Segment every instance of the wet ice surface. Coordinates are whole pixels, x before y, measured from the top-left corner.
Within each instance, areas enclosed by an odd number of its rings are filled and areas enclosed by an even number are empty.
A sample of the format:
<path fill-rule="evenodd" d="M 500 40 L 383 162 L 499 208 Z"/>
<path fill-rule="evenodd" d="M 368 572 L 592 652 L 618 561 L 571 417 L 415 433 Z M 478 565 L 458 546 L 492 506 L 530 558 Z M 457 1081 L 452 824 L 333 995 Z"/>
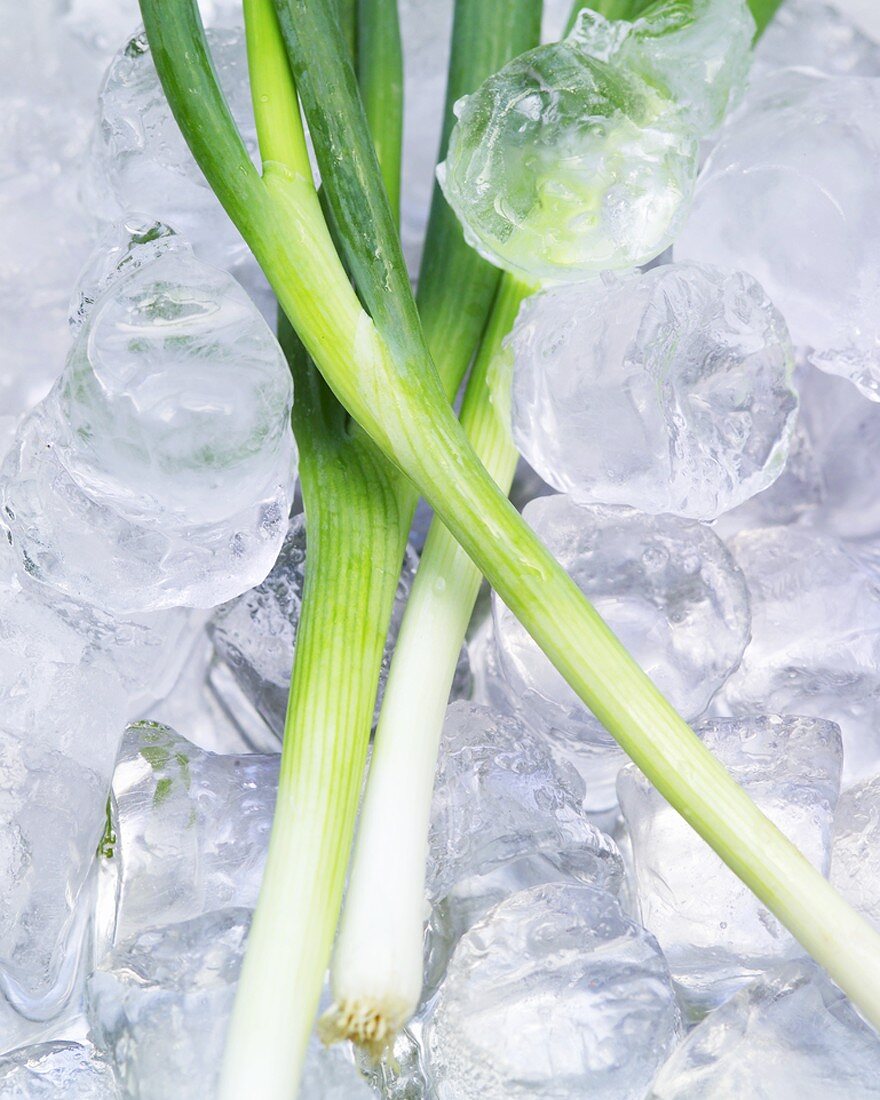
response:
<path fill-rule="evenodd" d="M 627 505 L 651 513 L 667 512 L 710 521 L 772 484 L 783 468 L 798 402 L 791 381 L 792 353 L 784 321 L 757 283 L 748 276 L 698 264 L 669 264 L 649 271 L 550 289 L 526 301 L 509 342 L 514 355 L 513 434 L 520 452 L 544 479 L 580 502 Z"/>
<path fill-rule="evenodd" d="M 768 972 L 743 989 L 693 1030 L 660 1071 L 650 1092 L 650 1100 L 730 1100 L 733 1096 L 767 1100 L 796 1097 L 802 1100 L 873 1100 L 880 1095 L 880 1038 L 858 1015 L 843 995 L 811 962 L 794 962 Z"/>
<path fill-rule="evenodd" d="M 804 66 L 834 76 L 880 76 L 880 45 L 863 33 L 835 6 L 822 0 L 784 0 L 756 47 L 751 75 L 753 84 L 768 73 L 790 66 Z"/>
<path fill-rule="evenodd" d="M 438 1100 L 589 1096 L 604 1100 L 635 1100 L 642 1097 L 655 1071 L 676 1040 L 680 1023 L 666 964 L 653 938 L 624 916 L 614 896 L 589 886 L 550 884 L 517 893 L 493 909 L 460 940 L 427 1021 L 425 1040 L 426 1058 Z"/>
<path fill-rule="evenodd" d="M 93 214 L 101 223 L 112 223 L 129 211 L 139 211 L 169 223 L 189 240 L 200 259 L 231 271 L 243 263 L 254 264 L 246 245 L 220 205 L 190 153 L 169 108 L 156 72 L 145 33 L 133 37 L 115 56 L 104 79 L 99 98 L 98 117 L 90 148 L 88 200 Z M 209 32 L 209 42 L 229 105 L 251 154 L 256 154 L 256 138 L 252 114 L 243 31 L 223 28 Z"/>
<path fill-rule="evenodd" d="M 620 772 L 617 789 L 632 848 L 639 910 L 645 927 L 656 936 L 688 1005 L 701 1009 L 714 1007 L 757 972 L 774 963 L 802 952 L 794 940 L 651 785 L 632 763 Z M 694 727 L 704 743 L 723 763 L 761 809 L 825 875 L 828 871 L 831 854 L 832 817 L 839 793 L 842 752 L 839 731 L 832 723 L 806 717 L 711 719 Z"/>
<path fill-rule="evenodd" d="M 880 709 L 880 592 L 876 575 L 856 559 L 845 544 L 831 535 L 804 527 L 778 527 L 743 531 L 730 541 L 731 550 L 748 583 L 752 617 L 751 638 L 740 667 L 723 688 L 720 704 L 734 714 L 775 713 L 802 714 L 832 720 L 841 727 L 844 747 L 844 775 L 847 782 L 880 770 L 880 741 L 877 734 Z"/>
<path fill-rule="evenodd" d="M 880 163 L 880 80 L 858 77 L 827 78 L 809 71 L 784 71 L 756 84 L 741 112 L 730 120 L 700 177 L 691 213 L 675 246 L 675 258 L 710 262 L 751 273 L 761 284 L 786 319 L 795 344 L 808 348 L 811 361 L 822 369 L 848 378 L 872 399 L 880 400 L 880 359 L 877 324 L 880 278 L 873 185 Z"/>
<path fill-rule="evenodd" d="M 140 267 L 124 268 L 93 304 L 77 335 L 63 373 L 48 397 L 27 416 L 2 467 L 3 520 L 22 567 L 47 585 L 118 614 L 182 606 L 212 606 L 241 592 L 264 578 L 281 548 L 290 503 L 296 454 L 288 417 L 292 398 L 289 370 L 274 336 L 250 300 L 230 276 L 196 260 L 181 238 L 169 237 L 161 251 Z"/>
<path fill-rule="evenodd" d="M 192 919 L 212 910 L 235 906 L 252 908 L 256 905 L 274 809 L 280 757 L 276 755 L 220 755 L 202 751 L 171 729 L 150 721 L 130 725 L 122 744 L 113 781 L 111 875 L 106 876 L 115 909 L 113 941 L 118 944 L 152 926 Z"/>
<path fill-rule="evenodd" d="M 111 1065 L 90 1045 L 70 1042 L 48 1042 L 18 1049 L 0 1057 L 0 1100 L 89 1100 L 117 1100 L 121 1097 Z"/>
<path fill-rule="evenodd" d="M 208 913 L 194 919 L 144 931 L 117 947 L 88 979 L 87 1014 L 97 1040 L 113 1062 L 124 1090 L 139 1100 L 201 1100 L 215 1094 L 227 1025 L 250 925 L 250 909 L 232 908 Z M 372 1095 L 341 1050 L 322 1051 L 315 1040 L 310 1047 L 301 1094 L 305 1100 L 351 1100 Z"/>
<path fill-rule="evenodd" d="M 855 908 L 880 929 L 880 774 L 848 788 L 841 794 L 835 815 L 830 879 L 832 883 Z"/>
<path fill-rule="evenodd" d="M 581 13 L 572 34 L 573 40 L 588 53 L 637 75 L 651 86 L 661 89 L 677 106 L 689 126 L 700 134 L 709 133 L 720 125 L 729 109 L 741 96 L 749 69 L 755 24 L 745 0 L 698 0 L 684 9 L 670 2 L 632 22 L 608 19 L 588 8 Z"/>
<path fill-rule="evenodd" d="M 647 262 L 667 246 L 679 228 L 692 187 L 696 161 L 695 137 L 662 96 L 604 62 L 591 58 L 569 41 L 533 50 L 512 61 L 457 106 L 458 118 L 439 177 L 445 196 L 463 224 L 468 241 L 497 265 L 532 279 L 577 279 L 596 271 Z"/>
<path fill-rule="evenodd" d="M 457 939 L 495 904 L 519 890 L 548 882 L 583 882 L 617 893 L 623 878 L 623 861 L 612 840 L 589 822 L 583 809 L 584 783 L 572 766 L 555 760 L 548 741 L 515 718 L 471 703 L 457 702 L 447 712 L 432 805 L 429 841 L 427 894 L 434 904 L 430 925 L 429 969 L 436 979 Z"/>
<path fill-rule="evenodd" d="M 630 510 L 596 506 L 582 509 L 565 496 L 544 497 L 527 504 L 523 514 L 637 660 L 686 718 L 698 718 L 739 662 L 748 639 L 749 613 L 745 581 L 723 544 L 708 527 L 671 516 L 645 516 Z M 534 729 L 549 737 L 579 769 L 587 784 L 587 806 L 598 811 L 614 804 L 613 784 L 624 755 L 496 595 L 493 599 L 494 661 L 499 675 L 496 691 L 508 708 L 517 710 Z"/>

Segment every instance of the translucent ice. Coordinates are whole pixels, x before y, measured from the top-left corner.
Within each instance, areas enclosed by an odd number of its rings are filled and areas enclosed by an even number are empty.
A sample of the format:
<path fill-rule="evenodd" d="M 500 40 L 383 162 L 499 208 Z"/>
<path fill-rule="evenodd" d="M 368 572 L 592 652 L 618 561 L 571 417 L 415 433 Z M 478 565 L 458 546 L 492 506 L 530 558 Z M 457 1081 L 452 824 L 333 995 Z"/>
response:
<path fill-rule="evenodd" d="M 233 278 L 196 260 L 188 249 L 170 245 L 151 262 L 120 275 L 90 309 L 56 387 L 23 423 L 3 466 L 2 515 L 21 565 L 43 583 L 117 614 L 181 606 L 212 606 L 262 581 L 280 549 L 290 504 L 295 453 L 290 425 L 291 384 L 289 370 L 273 334 Z"/>
<path fill-rule="evenodd" d="M 130 942 L 117 948 L 89 978 L 87 1008 L 96 1043 L 111 1056 L 125 1092 L 142 1100 L 198 1100 L 213 1095 L 224 1038 L 250 922 L 249 910 L 233 909 L 208 914 L 188 922 L 145 931 Z"/>
<path fill-rule="evenodd" d="M 130 39 L 112 61 L 100 93 L 98 118 L 90 153 L 88 200 L 92 213 L 102 222 L 111 223 L 128 211 L 138 211 L 169 224 L 188 238 L 199 258 L 231 271 L 249 260 L 247 247 L 213 194 L 186 145 L 162 91 L 145 34 L 141 33 Z M 239 29 L 215 29 L 208 32 L 209 43 L 223 88 L 240 130 L 252 154 L 256 149 L 243 32 Z"/>
<path fill-rule="evenodd" d="M 710 1015 L 678 1047 L 656 1077 L 649 1100 L 728 1100 L 745 1096 L 752 1100 L 778 1100 L 792 1096 L 805 1100 L 876 1100 L 880 1095 L 880 1040 L 834 985 L 810 962 L 791 962 L 752 982 Z"/>
<path fill-rule="evenodd" d="M 236 682 L 231 686 L 222 676 L 212 675 L 212 682 L 221 698 L 229 695 L 229 689 L 237 687 L 279 740 L 283 732 L 304 581 L 306 553 L 305 517 L 301 514 L 293 517 L 278 560 L 263 583 L 216 611 L 208 627 L 217 653 Z M 414 552 L 408 548 L 404 561 L 381 675 L 379 705 L 393 647 L 418 560 Z M 241 710 L 241 701 L 227 697 L 230 709 Z M 461 667 L 458 684 L 467 681 L 467 668 Z"/>
<path fill-rule="evenodd" d="M 116 1100 L 121 1097 L 112 1068 L 91 1045 L 72 1042 L 49 1042 L 12 1051 L 0 1058 L 0 1100 Z"/>
<path fill-rule="evenodd" d="M 616 893 L 623 878 L 623 862 L 612 839 L 589 823 L 582 808 L 585 784 L 571 766 L 555 760 L 548 742 L 512 716 L 501 715 L 472 703 L 456 702 L 447 712 L 433 797 L 429 840 L 428 893 L 435 905 L 432 921 L 433 954 L 445 954 L 465 929 L 482 917 L 492 906 L 518 890 L 549 881 L 582 881 Z"/>
<path fill-rule="evenodd" d="M 122 943 L 151 926 L 188 920 L 210 911 L 233 906 L 252 908 L 256 905 L 274 809 L 280 758 L 276 755 L 219 755 L 202 751 L 169 728 L 150 722 L 140 722 L 127 729 L 114 776 L 111 826 L 115 838 L 110 865 L 116 876 L 111 889 L 115 897 L 114 943 Z"/>
<path fill-rule="evenodd" d="M 835 814 L 830 880 L 833 884 L 856 909 L 880 928 L 880 776 L 876 776 L 849 788 L 842 793 Z"/>
<path fill-rule="evenodd" d="M 710 520 L 770 485 L 783 467 L 798 403 L 791 379 L 793 360 L 785 322 L 751 277 L 697 264 L 674 264 L 620 277 L 608 275 L 582 284 L 550 288 L 525 302 L 510 340 L 514 356 L 513 431 L 520 452 L 545 480 L 582 502 L 628 505 L 651 513 L 667 512 Z"/>
<path fill-rule="evenodd" d="M 808 67 L 833 76 L 880 76 L 880 45 L 861 32 L 836 5 L 820 0 L 785 0 L 756 45 L 752 75 L 753 82 L 778 69 L 794 66 Z"/>
<path fill-rule="evenodd" d="M 200 1100 L 215 1095 L 224 1039 L 250 923 L 249 910 L 225 909 L 182 923 L 145 931 L 116 950 L 89 979 L 87 1011 L 96 1039 L 112 1058 L 126 1094 L 142 1100 Z M 300 1095 L 306 1100 L 368 1100 L 371 1093 L 339 1050 L 320 1051 L 315 1041 L 310 1049 Z"/>
<path fill-rule="evenodd" d="M 568 41 L 529 51 L 509 63 L 457 106 L 458 120 L 451 137 L 447 159 L 438 171 L 445 196 L 463 224 L 468 240 L 492 262 L 531 279 L 579 279 L 594 271 L 642 264 L 661 252 L 677 234 L 691 193 L 696 163 L 696 145 L 693 135 L 662 94 L 591 57 Z"/>
<path fill-rule="evenodd" d="M 639 1100 L 677 1037 L 679 1020 L 666 965 L 653 938 L 624 916 L 612 895 L 592 887 L 552 884 L 517 893 L 496 907 L 461 939 L 426 1025 L 426 1056 L 437 1100 L 512 1100 L 516 1098 L 589 1096 L 598 1100 Z"/>
<path fill-rule="evenodd" d="M 627 765 L 618 776 L 618 794 L 631 841 L 641 920 L 663 948 L 673 976 L 690 1004 L 703 1008 L 718 1004 L 755 973 L 801 951 L 793 939 L 633 765 Z M 705 720 L 695 731 L 765 813 L 824 874 L 828 873 L 833 812 L 840 786 L 841 750 L 839 731 L 835 725 L 815 718 L 775 717 Z"/>
<path fill-rule="evenodd" d="M 600 507 L 580 508 L 565 496 L 544 497 L 527 504 L 523 514 L 662 691 L 688 719 L 699 716 L 739 662 L 749 635 L 749 614 L 745 583 L 724 545 L 711 530 L 699 524 L 667 515 L 652 517 L 622 509 Z M 517 708 L 529 724 L 549 737 L 576 763 L 587 784 L 587 804 L 592 810 L 612 806 L 614 777 L 624 758 L 613 742 L 503 603 L 493 596 L 495 655 L 509 706 Z"/>
<path fill-rule="evenodd" d="M 588 53 L 638 76 L 651 86 L 659 89 L 677 104 L 689 126 L 701 134 L 709 133 L 720 125 L 729 109 L 741 95 L 748 74 L 755 24 L 746 0 L 696 0 L 685 4 L 672 0 L 649 5 L 646 14 L 633 22 L 608 20 L 588 7 L 581 13 L 573 32 L 573 39 Z"/>
<path fill-rule="evenodd" d="M 880 80 L 855 77 L 826 78 L 816 73 L 790 70 L 766 79 L 754 88 L 744 109 L 730 120 L 701 175 L 691 214 L 675 246 L 675 258 L 710 262 L 747 271 L 757 278 L 785 317 L 795 344 L 808 348 L 811 361 L 824 370 L 847 377 L 872 399 L 880 400 L 880 260 L 880 227 L 875 216 L 874 180 L 880 171 Z"/>
<path fill-rule="evenodd" d="M 752 611 L 752 637 L 739 669 L 724 687 L 720 702 L 734 714 L 775 713 L 804 714 L 831 720 L 841 726 L 844 748 L 844 776 L 847 782 L 876 771 L 880 762 L 880 590 L 874 577 L 832 536 L 799 526 L 744 531 L 731 540 L 731 549 L 747 580 Z"/>

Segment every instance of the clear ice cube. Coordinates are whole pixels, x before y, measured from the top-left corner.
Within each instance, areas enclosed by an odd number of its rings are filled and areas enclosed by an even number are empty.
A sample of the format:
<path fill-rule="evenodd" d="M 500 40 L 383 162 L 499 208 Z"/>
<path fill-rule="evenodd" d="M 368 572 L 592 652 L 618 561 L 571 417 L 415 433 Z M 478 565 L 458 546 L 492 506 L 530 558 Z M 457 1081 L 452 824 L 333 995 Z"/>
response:
<path fill-rule="evenodd" d="M 679 1016 L 666 964 L 653 937 L 624 916 L 614 896 L 585 885 L 550 884 L 519 892 L 497 906 L 461 938 L 425 1026 L 425 1050 L 432 1092 L 440 1100 L 515 1100 L 543 1096 L 561 1098 L 590 1096 L 596 1100 L 639 1100 L 678 1036 Z"/>
<path fill-rule="evenodd" d="M 692 189 L 696 166 L 696 140 L 663 94 L 582 52 L 571 40 L 531 50 L 510 62 L 456 106 L 457 118 L 446 159 L 437 172 L 446 197 L 461 221 L 468 241 L 492 262 L 528 279 L 573 280 L 606 268 L 623 268 L 646 262 L 664 250 L 678 232 Z"/>
<path fill-rule="evenodd" d="M 549 743 L 513 716 L 499 714 L 477 704 L 458 702 L 451 705 L 446 716 L 431 810 L 427 891 L 434 905 L 430 925 L 430 976 L 434 978 L 460 936 L 498 902 L 524 888 L 554 881 L 580 881 L 617 893 L 623 880 L 623 862 L 612 839 L 589 822 L 583 809 L 584 782 L 572 766 L 554 758 Z"/>
<path fill-rule="evenodd" d="M 746 0 L 698 0 L 685 4 L 670 0 L 648 5 L 644 15 L 632 22 L 621 20 L 610 21 L 588 7 L 582 11 L 572 33 L 572 39 L 586 52 L 638 76 L 652 87 L 659 88 L 677 105 L 688 125 L 701 135 L 715 130 L 743 93 L 749 69 L 755 24 Z"/>
<path fill-rule="evenodd" d="M 656 936 L 688 1006 L 695 1011 L 715 1006 L 762 969 L 802 952 L 795 940 L 631 763 L 618 776 L 618 795 L 631 842 L 640 916 L 646 928 Z M 812 718 L 770 716 L 706 720 L 694 729 L 761 809 L 825 875 L 830 862 L 832 818 L 840 787 L 841 749 L 839 729 L 832 723 Z"/>
<path fill-rule="evenodd" d="M 875 776 L 842 791 L 835 814 L 830 880 L 848 902 L 880 929 L 880 776 Z"/>
<path fill-rule="evenodd" d="M 675 245 L 675 259 L 690 259 L 747 271 L 759 281 L 785 318 L 795 344 L 809 349 L 810 360 L 823 370 L 846 377 L 873 400 L 880 400 L 880 224 L 876 221 L 874 180 L 880 172 L 880 80 L 860 77 L 827 78 L 810 70 L 785 70 L 755 85 L 745 106 L 727 124 L 700 177 L 691 213 Z"/>
<path fill-rule="evenodd" d="M 185 143 L 162 90 L 145 33 L 134 35 L 113 58 L 101 88 L 96 125 L 91 141 L 85 202 L 98 223 L 110 224 L 132 210 L 167 223 L 190 240 L 198 258 L 227 270 L 253 267 L 247 246 L 212 192 Z M 257 146 L 251 104 L 243 30 L 223 27 L 208 30 L 208 40 L 225 95 L 251 155 L 256 158 Z"/>
<path fill-rule="evenodd" d="M 784 320 L 751 277 L 699 264 L 667 264 L 647 271 L 547 289 L 524 303 L 509 343 L 514 357 L 513 434 L 520 452 L 544 479 L 580 502 L 624 505 L 652 513 L 666 512 L 710 521 L 770 485 L 782 470 L 796 418 L 797 396 L 792 383 L 793 357 Z"/>
<path fill-rule="evenodd" d="M 200 262 L 173 239 L 152 261 L 120 273 L 92 306 L 75 340 L 64 372 L 49 395 L 24 421 L 2 468 L 2 519 L 23 568 L 45 584 L 119 615 L 184 605 L 210 607 L 262 581 L 278 554 L 286 527 L 296 455 L 290 425 L 291 379 L 275 336 L 233 278 Z"/>
<path fill-rule="evenodd" d="M 880 45 L 861 31 L 837 5 L 820 0 L 784 0 L 756 45 L 751 80 L 756 83 L 765 76 L 780 69 L 795 66 L 810 68 L 832 76 L 880 76 Z"/>
<path fill-rule="evenodd" d="M 565 496 L 541 497 L 526 506 L 523 515 L 653 680 L 688 720 L 699 716 L 739 662 L 749 636 L 749 612 L 745 581 L 721 540 L 706 526 L 669 515 L 646 516 L 631 510 L 596 506 L 582 509 Z M 533 728 L 548 736 L 579 769 L 587 785 L 587 806 L 593 810 L 605 810 L 614 803 L 614 780 L 624 755 L 499 598 L 493 595 L 494 657 L 499 674 L 499 693 Z"/>
<path fill-rule="evenodd" d="M 111 1065 L 88 1043 L 53 1041 L 17 1049 L 0 1058 L 0 1100 L 110 1100 L 122 1100 Z"/>
<path fill-rule="evenodd" d="M 781 1100 L 792 1096 L 804 1100 L 876 1100 L 880 1095 L 880 1040 L 833 984 L 812 964 L 805 961 L 788 963 L 755 980 L 710 1015 L 678 1047 L 656 1077 L 648 1100 L 730 1100 L 742 1097 L 751 1100 Z"/>
<path fill-rule="evenodd" d="M 718 701 L 724 712 L 736 714 L 777 713 L 808 715 L 836 722 L 842 731 L 844 750 L 844 778 L 847 783 L 876 771 L 880 762 L 880 588 L 875 575 L 855 558 L 844 543 L 828 534 L 800 526 L 745 530 L 732 539 L 729 546 L 747 581 L 752 615 L 751 639 L 738 670 L 725 684 Z"/>
<path fill-rule="evenodd" d="M 123 943 L 151 926 L 188 920 L 213 910 L 231 907 L 253 908 L 257 901 L 274 810 L 280 758 L 277 754 L 219 755 L 201 750 L 168 727 L 144 720 L 127 728 L 113 778 L 113 797 L 111 806 L 112 854 L 104 881 L 116 910 L 112 942 Z"/>

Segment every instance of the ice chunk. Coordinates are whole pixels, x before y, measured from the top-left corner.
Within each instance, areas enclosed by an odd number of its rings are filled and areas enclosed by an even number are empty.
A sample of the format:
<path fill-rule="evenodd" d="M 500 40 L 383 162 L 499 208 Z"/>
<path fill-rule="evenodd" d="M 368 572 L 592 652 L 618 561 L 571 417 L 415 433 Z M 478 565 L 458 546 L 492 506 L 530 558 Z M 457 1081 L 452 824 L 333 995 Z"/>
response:
<path fill-rule="evenodd" d="M 678 232 L 692 188 L 696 162 L 695 138 L 662 94 L 591 57 L 568 41 L 532 50 L 513 60 L 457 105 L 458 118 L 439 177 L 446 197 L 462 223 L 470 243 L 496 264 L 530 279 L 579 279 L 604 268 L 622 268 L 645 262 L 662 252 Z"/>
<path fill-rule="evenodd" d="M 138 722 L 127 729 L 114 776 L 111 827 L 115 839 L 110 864 L 116 875 L 109 888 L 115 899 L 114 943 L 123 943 L 151 926 L 188 920 L 210 911 L 234 906 L 252 908 L 256 905 L 274 809 L 280 757 L 276 755 L 219 755 L 203 751 L 167 727 L 151 722 Z"/>
<path fill-rule="evenodd" d="M 695 264 L 669 264 L 648 271 L 548 289 L 526 301 L 509 342 L 514 355 L 513 432 L 519 451 L 544 479 L 581 502 L 627 505 L 651 513 L 669 512 L 698 519 L 712 519 L 771 485 L 782 469 L 796 418 L 797 398 L 791 379 L 793 357 L 784 321 L 757 283 L 747 275 Z"/>
<path fill-rule="evenodd" d="M 97 122 L 91 145 L 87 202 L 94 216 L 103 223 L 112 223 L 129 211 L 138 211 L 169 224 L 189 240 L 199 258 L 229 271 L 250 264 L 248 249 L 211 190 L 188 149 L 162 91 L 145 33 L 131 38 L 113 59 L 101 89 Z M 256 137 L 252 113 L 243 30 L 222 28 L 208 30 L 208 41 L 225 95 L 250 153 L 256 157 Z"/>
<path fill-rule="evenodd" d="M 880 535 L 880 501 L 873 487 L 880 478 L 880 410 L 875 403 L 867 400 L 843 379 L 809 368 L 799 376 L 798 387 L 801 393 L 801 418 L 821 480 L 821 502 L 813 521 L 844 539 L 872 539 Z"/>
<path fill-rule="evenodd" d="M 48 398 L 24 421 L 3 466 L 2 517 L 22 566 L 44 583 L 118 615 L 185 605 L 207 607 L 228 599 L 263 579 L 280 551 L 290 504 L 295 453 L 290 424 L 291 384 L 289 371 L 275 337 L 233 278 L 196 260 L 188 249 L 170 246 L 152 261 L 119 276 L 93 305 L 77 337 L 64 372 Z"/>
<path fill-rule="evenodd" d="M 844 747 L 844 777 L 847 783 L 876 771 L 880 762 L 880 590 L 875 579 L 835 537 L 800 526 L 744 531 L 731 540 L 731 549 L 747 580 L 752 611 L 752 637 L 740 667 L 725 686 L 719 700 L 732 714 L 781 713 L 809 715 L 834 721 L 841 727 Z"/>
<path fill-rule="evenodd" d="M 516 1098 L 589 1096 L 598 1100 L 638 1100 L 677 1037 L 679 1020 L 667 968 L 653 937 L 624 916 L 612 895 L 592 887 L 555 884 L 520 892 L 497 906 L 461 939 L 426 1025 L 426 1056 L 437 1100 L 512 1100 Z"/>
<path fill-rule="evenodd" d="M 111 1056 L 126 1094 L 141 1100 L 201 1100 L 215 1094 L 225 1035 L 250 923 L 250 911 L 238 908 L 209 913 L 189 921 L 143 932 L 113 953 L 89 979 L 87 1011 L 97 1041 Z M 367 1100 L 371 1093 L 340 1050 L 320 1051 L 316 1039 L 310 1047 L 301 1094 L 305 1100 Z"/>
<path fill-rule="evenodd" d="M 794 66 L 808 67 L 832 76 L 880 76 L 880 45 L 859 30 L 838 6 L 821 0 L 785 0 L 761 37 L 755 49 L 752 77 L 754 82 L 779 69 Z"/>
<path fill-rule="evenodd" d="M 433 797 L 429 841 L 428 894 L 435 906 L 431 921 L 431 967 L 435 972 L 461 934 L 498 902 L 521 889 L 552 881 L 581 881 L 617 893 L 623 878 L 623 862 L 612 839 L 590 824 L 583 810 L 584 782 L 570 764 L 555 761 L 549 743 L 518 720 L 471 703 L 457 702 L 447 712 Z"/>
<path fill-rule="evenodd" d="M 623 509 L 602 507 L 580 508 L 565 496 L 543 497 L 528 504 L 522 513 L 637 660 L 687 719 L 699 716 L 739 662 L 749 635 L 749 615 L 745 581 L 723 544 L 708 527 L 668 515 L 651 517 Z M 493 597 L 495 656 L 506 698 L 538 732 L 546 733 L 575 763 L 587 783 L 587 806 L 598 811 L 614 804 L 613 783 L 623 758 L 616 745 L 498 597 Z"/>
<path fill-rule="evenodd" d="M 843 791 L 835 815 L 830 879 L 832 883 L 855 908 L 880 928 L 880 776 L 875 776 Z"/>
<path fill-rule="evenodd" d="M 660 89 L 677 104 L 688 125 L 700 134 L 707 134 L 720 125 L 729 109 L 741 96 L 749 69 L 755 24 L 746 0 L 698 0 L 685 4 L 670 0 L 648 5 L 645 15 L 633 22 L 622 20 L 611 21 L 587 7 L 580 13 L 572 35 L 573 40 L 586 52 L 638 76 L 651 86 Z"/>
<path fill-rule="evenodd" d="M 872 399 L 880 401 L 880 227 L 875 216 L 874 180 L 880 171 L 880 80 L 856 77 L 824 78 L 820 74 L 790 70 L 766 79 L 753 89 L 746 107 L 729 122 L 701 175 L 691 214 L 675 246 L 675 259 L 690 259 L 745 270 L 758 279 L 787 321 L 794 344 L 808 348 L 811 361 L 824 370 L 847 377 Z"/>
<path fill-rule="evenodd" d="M 187 922 L 145 931 L 130 942 L 117 948 L 89 978 L 87 1008 L 96 1043 L 111 1056 L 125 1092 L 142 1100 L 198 1100 L 214 1094 L 219 1060 L 250 923 L 249 910 L 233 909 L 208 914 Z"/>
<path fill-rule="evenodd" d="M 306 551 L 305 516 L 300 514 L 293 517 L 278 559 L 264 583 L 215 611 L 208 628 L 223 668 L 212 670 L 212 685 L 232 713 L 240 715 L 250 703 L 276 739 L 280 739 L 283 733 L 304 582 Z M 380 679 L 377 715 L 395 641 L 418 562 L 416 553 L 408 547 L 404 560 Z M 466 652 L 463 652 L 453 691 L 460 694 L 466 691 L 469 680 Z M 232 684 L 224 672 L 231 673 Z"/>
<path fill-rule="evenodd" d="M 791 962 L 752 982 L 701 1023 L 673 1053 L 656 1078 L 649 1100 L 725 1100 L 744 1096 L 752 1100 L 780 1100 L 784 1097 L 797 1097 L 801 1100 L 876 1100 L 880 1095 L 880 1040 L 839 991 L 811 962 Z"/>
<path fill-rule="evenodd" d="M 632 764 L 618 776 L 618 794 L 631 840 L 641 919 L 663 948 L 673 976 L 691 1007 L 712 1007 L 767 966 L 801 952 L 796 942 Z M 840 730 L 832 723 L 810 718 L 769 716 L 705 721 L 695 731 L 764 812 L 824 874 L 828 873 L 833 812 L 839 793 L 841 761 Z"/>
<path fill-rule="evenodd" d="M 18 1049 L 0 1058 L 0 1100 L 80 1100 L 116 1100 L 121 1097 L 113 1070 L 101 1055 L 89 1043 L 54 1041 Z"/>

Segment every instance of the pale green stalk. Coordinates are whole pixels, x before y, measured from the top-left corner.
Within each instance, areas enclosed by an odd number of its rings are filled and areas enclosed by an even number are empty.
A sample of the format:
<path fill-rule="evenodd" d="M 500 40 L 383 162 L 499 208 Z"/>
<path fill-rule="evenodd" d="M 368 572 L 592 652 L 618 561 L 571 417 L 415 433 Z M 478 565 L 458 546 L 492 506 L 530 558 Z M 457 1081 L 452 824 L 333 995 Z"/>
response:
<path fill-rule="evenodd" d="M 460 652 L 483 576 L 440 520 L 433 520 L 400 628 L 385 690 L 359 823 L 351 874 L 334 955 L 332 986 L 335 1003 L 321 1022 L 324 1039 L 350 1038 L 376 1057 L 389 1045 L 417 1007 L 422 984 L 425 880 L 431 798 L 446 707 Z M 485 467 L 505 494 L 509 492 L 518 457 L 503 413 L 510 397 L 499 393 L 500 403 L 492 401 L 492 366 L 529 288 L 507 275 L 501 281 L 491 317 L 467 387 L 460 420 L 467 437 Z M 363 1019 L 382 1020 L 381 1029 L 367 1039 L 357 1025 Z"/>

